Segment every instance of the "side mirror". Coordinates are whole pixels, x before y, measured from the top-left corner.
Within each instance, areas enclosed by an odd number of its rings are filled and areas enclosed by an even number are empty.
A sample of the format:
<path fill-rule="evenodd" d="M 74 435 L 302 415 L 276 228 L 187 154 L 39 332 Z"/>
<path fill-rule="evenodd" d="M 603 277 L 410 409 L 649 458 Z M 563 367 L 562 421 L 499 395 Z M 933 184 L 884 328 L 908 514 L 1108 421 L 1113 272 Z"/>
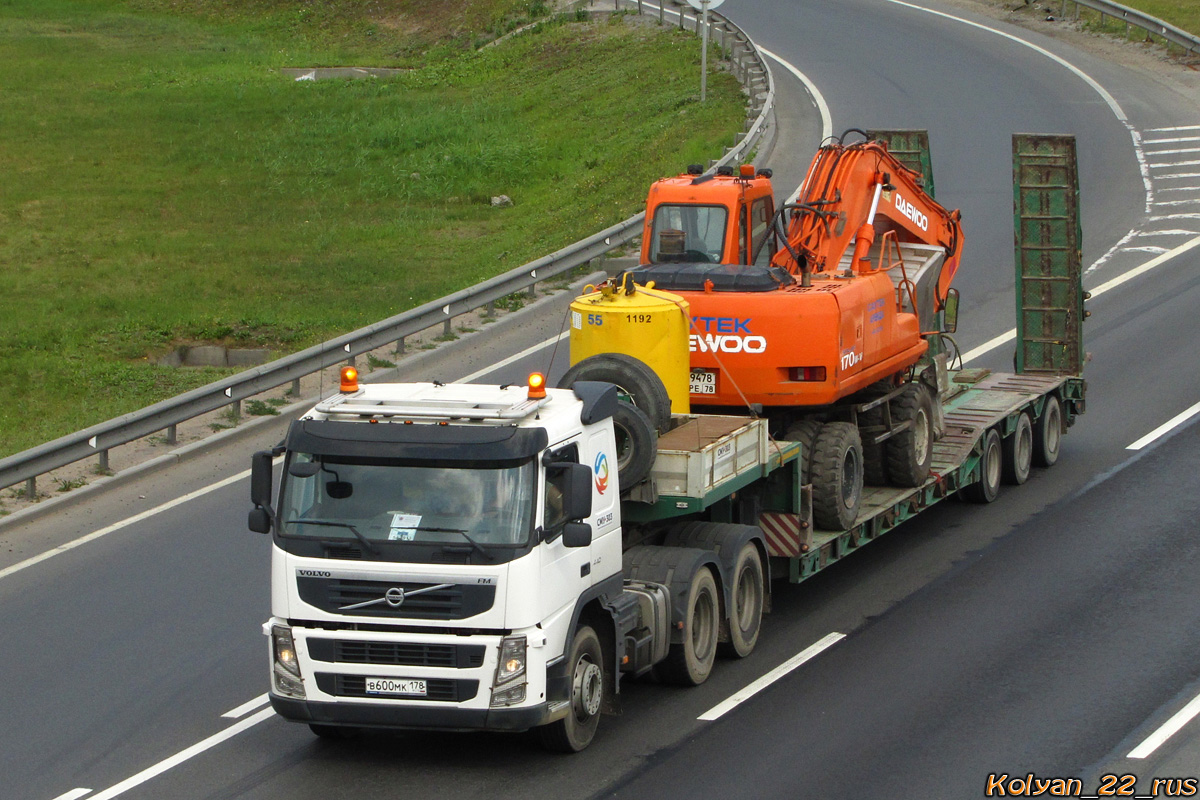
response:
<path fill-rule="evenodd" d="M 257 507 L 269 507 L 272 499 L 272 485 L 273 481 L 272 466 L 272 454 L 268 451 L 258 451 L 252 457 L 251 482 L 251 502 Z"/>
<path fill-rule="evenodd" d="M 563 517 L 569 521 L 577 521 L 591 516 L 592 510 L 592 470 L 584 464 L 565 464 L 565 488 L 563 500 Z"/>
<path fill-rule="evenodd" d="M 248 525 L 249 529 L 253 532 L 267 534 L 271 532 L 271 519 L 267 509 L 261 506 L 257 506 L 249 512 Z"/>
<path fill-rule="evenodd" d="M 956 333 L 959 302 L 959 291 L 955 288 L 949 288 L 945 299 L 943 315 L 943 324 L 942 328 L 945 333 Z"/>
<path fill-rule="evenodd" d="M 564 547 L 571 548 L 585 547 L 591 544 L 592 536 L 592 529 L 590 524 L 582 522 L 569 522 L 563 525 L 562 540 Z"/>

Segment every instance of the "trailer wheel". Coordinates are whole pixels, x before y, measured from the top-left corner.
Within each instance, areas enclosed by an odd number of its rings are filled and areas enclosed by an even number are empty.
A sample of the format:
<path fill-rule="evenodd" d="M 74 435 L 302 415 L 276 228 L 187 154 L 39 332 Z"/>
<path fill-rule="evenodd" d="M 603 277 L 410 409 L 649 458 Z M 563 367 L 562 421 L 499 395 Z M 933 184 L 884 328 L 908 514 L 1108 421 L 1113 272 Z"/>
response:
<path fill-rule="evenodd" d="M 721 644 L 719 648 L 724 655 L 745 658 L 753 652 L 760 632 L 765 594 L 764 570 L 760 554 L 754 543 L 748 541 L 739 552 L 732 575 L 732 606 L 729 612 L 729 642 Z"/>
<path fill-rule="evenodd" d="M 1029 478 L 1034 447 L 1032 425 L 1028 414 L 1022 412 L 1018 417 L 1015 431 L 1003 440 L 1003 450 L 1004 467 L 1003 474 L 1004 481 L 1011 485 L 1021 485 Z"/>
<path fill-rule="evenodd" d="M 615 384 L 622 394 L 627 395 L 632 403 L 645 413 L 651 420 L 655 429 L 661 433 L 669 429 L 671 417 L 671 401 L 664 384 L 657 374 L 644 362 L 634 357 L 618 353 L 603 353 L 583 359 L 568 370 L 558 384 L 559 388 L 569 388 L 576 380 L 599 381 Z"/>
<path fill-rule="evenodd" d="M 853 526 L 862 497 L 863 475 L 863 460 L 861 440 L 857 429 L 853 424 L 844 422 L 831 422 L 823 425 L 814 444 L 812 471 L 814 521 L 817 527 L 827 530 L 844 530 Z"/>
<path fill-rule="evenodd" d="M 1034 446 L 1032 456 L 1033 463 L 1041 467 L 1051 467 L 1057 462 L 1060 453 L 1062 432 L 1062 416 L 1060 402 L 1056 396 L 1049 395 L 1042 412 L 1034 424 L 1033 437 Z"/>
<path fill-rule="evenodd" d="M 650 474 L 657 452 L 657 433 L 650 418 L 637 407 L 626 403 L 618 403 L 613 418 L 619 483 L 622 490 L 626 490 L 641 482 Z"/>
<path fill-rule="evenodd" d="M 916 487 L 922 485 L 928 477 L 932 459 L 934 435 L 932 399 L 928 390 L 921 384 L 910 382 L 892 402 L 892 418 L 894 423 L 912 421 L 912 427 L 891 437 L 886 443 L 889 476 L 895 485 L 905 487 Z"/>
<path fill-rule="evenodd" d="M 602 665 L 603 654 L 598 636 L 590 626 L 582 625 L 577 630 L 570 646 L 569 665 L 571 681 L 570 698 L 570 708 L 565 718 L 535 729 L 543 747 L 554 752 L 572 753 L 582 751 L 591 743 L 598 728 L 601 709 L 604 697 L 604 679 Z"/>
<path fill-rule="evenodd" d="M 682 642 L 672 644 L 667 657 L 656 669 L 660 676 L 670 682 L 687 686 L 695 686 L 704 683 L 710 675 L 716 655 L 720 621 L 720 605 L 716 582 L 708 567 L 700 567 L 692 577 L 688 595 L 686 618 L 684 622 Z"/>
<path fill-rule="evenodd" d="M 962 488 L 962 496 L 968 501 L 981 504 L 993 502 L 998 495 L 1000 488 L 1003 462 L 1001 438 L 995 429 L 989 429 L 985 435 L 980 463 L 980 477 L 978 481 Z"/>
<path fill-rule="evenodd" d="M 819 420 L 805 419 L 794 423 L 787 428 L 783 438 L 787 441 L 793 441 L 801 443 L 801 484 L 807 484 L 811 482 L 814 442 L 823 425 Z"/>

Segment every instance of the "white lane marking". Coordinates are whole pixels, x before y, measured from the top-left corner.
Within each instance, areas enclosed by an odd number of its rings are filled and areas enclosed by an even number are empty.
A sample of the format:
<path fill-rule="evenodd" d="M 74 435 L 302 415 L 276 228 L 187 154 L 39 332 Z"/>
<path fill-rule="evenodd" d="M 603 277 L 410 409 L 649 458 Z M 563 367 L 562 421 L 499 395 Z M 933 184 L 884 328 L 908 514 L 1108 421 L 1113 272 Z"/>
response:
<path fill-rule="evenodd" d="M 1140 246 L 1136 247 L 1129 247 L 1123 248 L 1123 252 L 1143 252 L 1155 254 L 1159 254 L 1167 252 L 1167 248 L 1155 246 Z"/>
<path fill-rule="evenodd" d="M 1186 186 L 1166 187 L 1160 187 L 1156 190 L 1161 193 L 1166 192 L 1177 192 L 1196 191 L 1199 187 L 1192 185 L 1184 185 Z M 1164 176 L 1159 176 L 1160 180 Z"/>
<path fill-rule="evenodd" d="M 845 634 L 832 632 L 798 654 L 699 716 L 697 720 L 714 721 L 743 702 L 844 638 Z"/>
<path fill-rule="evenodd" d="M 1191 199 L 1166 201 L 1160 200 L 1154 203 L 1155 206 L 1173 207 L 1191 205 L 1200 204 L 1200 198 L 1195 198 Z"/>
<path fill-rule="evenodd" d="M 1156 749 L 1185 725 L 1200 712 L 1200 696 L 1197 696 L 1127 755 L 1129 759 L 1142 759 L 1148 757 Z"/>
<path fill-rule="evenodd" d="M 491 372 L 509 365 L 557 342 L 569 335 L 569 330 L 532 346 L 516 354 L 506 358 L 490 366 L 455 381 L 453 383 L 469 383 Z"/>
<path fill-rule="evenodd" d="M 57 555 L 68 551 L 187 502 L 191 500 L 249 477 L 251 470 L 245 470 L 215 483 L 169 501 L 158 506 L 51 549 L 40 554 L 0 570 L 0 579 L 4 578 Z"/>
<path fill-rule="evenodd" d="M 1119 103 L 1106 89 L 1089 75 L 1063 58 L 1037 45 L 1013 35 L 988 26 L 946 13 L 926 8 L 901 0 L 886 0 L 890 3 L 955 21 L 1002 37 L 1032 50 L 1046 57 L 1073 73 L 1091 87 L 1104 101 L 1120 122 L 1125 126 L 1131 137 L 1142 177 L 1145 193 L 1145 209 L 1148 214 L 1154 193 L 1142 147 L 1141 134 L 1133 127 Z"/>
<path fill-rule="evenodd" d="M 1190 179 L 1200 177 L 1200 173 L 1175 173 L 1156 176 L 1157 180 L 1174 179 Z M 1189 189 L 1195 187 L 1183 187 Z"/>
<path fill-rule="evenodd" d="M 224 718 L 237 719 L 267 703 L 269 699 L 268 694 L 265 693 L 221 715 Z"/>
<path fill-rule="evenodd" d="M 1106 282 L 1089 291 L 1092 299 L 1128 281 L 1154 269 L 1164 263 L 1200 245 L 1200 235 L 1189 241 L 1152 259 L 1144 264 Z M 1014 328 L 963 354 L 962 361 L 964 365 L 968 362 L 1016 338 L 1016 332 Z"/>
<path fill-rule="evenodd" d="M 1182 137 L 1178 138 L 1150 139 L 1143 139 L 1143 144 L 1166 144 L 1177 143 L 1200 142 L 1200 137 Z"/>
<path fill-rule="evenodd" d="M 77 800 L 85 796 L 91 792 L 91 788 L 76 788 L 57 797 L 53 800 Z"/>
<path fill-rule="evenodd" d="M 1199 235 L 1197 231 L 1185 229 L 1164 229 L 1153 231 L 1142 231 L 1138 233 L 1138 237 L 1171 236 L 1194 236 Z"/>
<path fill-rule="evenodd" d="M 1200 403 L 1197 403 L 1186 410 L 1177 415 L 1126 447 L 1127 450 L 1139 450 L 1183 424 L 1193 417 L 1200 413 Z"/>
<path fill-rule="evenodd" d="M 1150 164 L 1149 167 L 1156 169 L 1200 165 L 1200 160 L 1184 160 L 1171 162 Z"/>
<path fill-rule="evenodd" d="M 92 797 L 88 800 L 110 800 L 175 767 L 258 724 L 272 717 L 275 713 L 273 709 L 267 708 L 203 740 L 107 789 Z"/>
<path fill-rule="evenodd" d="M 1152 132 L 1170 132 L 1194 130 L 1200 130 L 1200 125 L 1192 125 L 1188 126 L 1163 127 L 1148 129 Z"/>
<path fill-rule="evenodd" d="M 1186 148 L 1184 149 L 1156 150 L 1145 151 L 1147 156 L 1173 155 L 1177 154 L 1192 153 L 1200 152 L 1200 148 Z"/>

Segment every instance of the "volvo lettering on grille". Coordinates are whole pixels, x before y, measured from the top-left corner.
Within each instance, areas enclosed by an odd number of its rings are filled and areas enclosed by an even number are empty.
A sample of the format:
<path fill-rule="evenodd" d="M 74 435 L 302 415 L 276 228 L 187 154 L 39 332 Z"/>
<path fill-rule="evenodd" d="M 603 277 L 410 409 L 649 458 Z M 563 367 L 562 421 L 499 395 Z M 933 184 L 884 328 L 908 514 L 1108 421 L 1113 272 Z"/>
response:
<path fill-rule="evenodd" d="M 447 583 L 424 587 L 419 589 L 407 590 L 401 587 L 391 587 L 387 589 L 383 596 L 375 599 L 340 607 L 339 611 L 347 611 L 385 603 L 392 608 L 398 608 L 402 605 L 406 598 L 443 589 L 451 588 L 455 585 Z"/>

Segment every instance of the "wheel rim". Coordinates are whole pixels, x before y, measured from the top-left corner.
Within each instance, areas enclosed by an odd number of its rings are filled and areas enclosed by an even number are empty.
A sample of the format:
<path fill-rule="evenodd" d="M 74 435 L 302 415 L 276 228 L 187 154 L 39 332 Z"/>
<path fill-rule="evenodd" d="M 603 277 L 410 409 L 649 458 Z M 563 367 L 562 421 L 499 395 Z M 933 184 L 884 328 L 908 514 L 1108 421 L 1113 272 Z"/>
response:
<path fill-rule="evenodd" d="M 924 408 L 920 408 L 914 422 L 913 444 L 918 464 L 923 464 L 928 460 L 930 446 L 929 423 L 929 418 Z"/>
<path fill-rule="evenodd" d="M 1020 427 L 1016 444 L 1015 453 L 1018 462 L 1016 466 L 1019 473 L 1027 472 L 1032 460 L 1033 442 L 1032 427 L 1028 425 Z"/>
<path fill-rule="evenodd" d="M 987 484 L 994 487 L 999 485 L 1001 473 L 1001 457 L 998 437 L 993 437 L 988 448 L 988 456 L 986 470 Z"/>
<path fill-rule="evenodd" d="M 705 591 L 697 600 L 693 615 L 691 636 L 692 648 L 696 658 L 702 662 L 706 660 L 715 643 L 715 625 L 716 615 L 714 599 L 710 592 Z"/>
<path fill-rule="evenodd" d="M 579 721 L 583 722 L 595 716 L 600 708 L 602 697 L 602 673 L 600 667 L 593 662 L 585 655 L 578 660 L 574 673 L 573 680 L 573 704 L 576 717 Z"/>
<path fill-rule="evenodd" d="M 1059 408 L 1056 404 L 1047 414 L 1046 422 L 1045 447 L 1048 454 L 1053 454 L 1057 453 L 1059 447 L 1061 436 L 1061 428 L 1059 412 Z"/>
<path fill-rule="evenodd" d="M 860 471 L 858 452 L 852 448 L 846 451 L 846 456 L 843 462 L 842 477 L 842 501 L 846 508 L 852 508 L 856 503 L 858 491 L 858 482 L 857 478 Z"/>
<path fill-rule="evenodd" d="M 758 616 L 761 598 L 759 585 L 755 579 L 756 571 L 748 564 L 743 567 L 738 577 L 738 587 L 735 601 L 737 605 L 736 612 L 736 621 L 741 632 L 750 631 L 754 625 Z"/>
<path fill-rule="evenodd" d="M 625 427 L 619 424 L 614 424 L 614 434 L 616 449 L 617 463 L 619 469 L 628 465 L 632 456 L 633 448 L 633 438 Z"/>

